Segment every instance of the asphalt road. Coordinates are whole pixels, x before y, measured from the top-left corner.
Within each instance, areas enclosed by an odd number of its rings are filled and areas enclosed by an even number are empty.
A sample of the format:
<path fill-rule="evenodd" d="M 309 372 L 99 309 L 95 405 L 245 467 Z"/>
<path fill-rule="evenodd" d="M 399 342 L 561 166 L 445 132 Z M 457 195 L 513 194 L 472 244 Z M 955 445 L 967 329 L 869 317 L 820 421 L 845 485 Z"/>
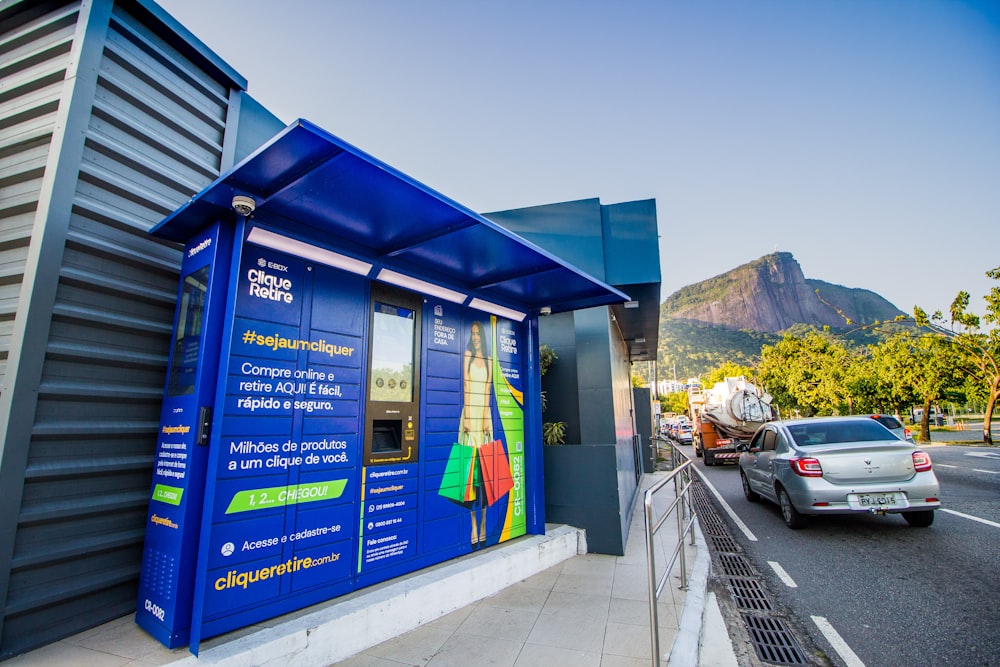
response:
<path fill-rule="evenodd" d="M 942 507 L 930 528 L 912 528 L 899 516 L 816 517 L 804 530 L 792 531 L 783 524 L 778 508 L 766 501 L 750 504 L 743 496 L 735 466 L 706 468 L 699 458 L 697 463 L 755 539 L 734 524 L 733 533 L 780 603 L 834 664 L 856 667 L 1000 667 L 1000 448 L 930 445 L 925 448 L 931 454 L 941 486 Z"/>

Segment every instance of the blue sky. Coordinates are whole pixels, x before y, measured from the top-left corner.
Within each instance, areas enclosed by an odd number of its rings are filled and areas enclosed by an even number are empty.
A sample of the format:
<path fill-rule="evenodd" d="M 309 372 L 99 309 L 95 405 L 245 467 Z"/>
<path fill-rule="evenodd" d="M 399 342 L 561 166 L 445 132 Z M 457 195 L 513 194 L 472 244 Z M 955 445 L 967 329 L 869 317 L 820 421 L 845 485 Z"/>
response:
<path fill-rule="evenodd" d="M 592 197 L 606 203 L 655 198 L 659 222 L 663 298 L 685 285 L 709 278 L 776 250 L 792 252 L 808 278 L 874 290 L 908 313 L 915 306 L 946 310 L 959 289 L 971 292 L 973 312 L 983 313 L 982 297 L 994 284 L 984 272 L 1000 265 L 1000 2 L 925 0 L 606 0 L 390 0 L 161 0 L 163 7 L 249 80 L 249 92 L 285 122 L 304 117 L 470 208 L 483 212 Z"/>

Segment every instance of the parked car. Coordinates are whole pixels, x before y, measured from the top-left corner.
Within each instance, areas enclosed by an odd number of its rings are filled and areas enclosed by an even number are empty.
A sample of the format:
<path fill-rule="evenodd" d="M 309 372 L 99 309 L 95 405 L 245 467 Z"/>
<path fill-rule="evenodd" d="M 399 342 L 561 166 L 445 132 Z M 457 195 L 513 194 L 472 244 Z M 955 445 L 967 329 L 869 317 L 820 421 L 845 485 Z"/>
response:
<path fill-rule="evenodd" d="M 913 439 L 911 431 L 907 428 L 893 415 L 881 414 L 871 414 L 870 417 L 885 427 L 900 439 L 913 443 Z"/>
<path fill-rule="evenodd" d="M 771 422 L 760 427 L 740 456 L 739 466 L 744 495 L 749 502 L 756 502 L 762 497 L 779 505 L 785 524 L 794 529 L 805 527 L 808 515 L 873 513 L 877 514 L 900 513 L 910 526 L 927 527 L 933 523 L 934 511 L 940 507 L 939 486 L 929 455 L 912 444 L 897 437 L 876 420 L 864 417 L 829 417 Z"/>

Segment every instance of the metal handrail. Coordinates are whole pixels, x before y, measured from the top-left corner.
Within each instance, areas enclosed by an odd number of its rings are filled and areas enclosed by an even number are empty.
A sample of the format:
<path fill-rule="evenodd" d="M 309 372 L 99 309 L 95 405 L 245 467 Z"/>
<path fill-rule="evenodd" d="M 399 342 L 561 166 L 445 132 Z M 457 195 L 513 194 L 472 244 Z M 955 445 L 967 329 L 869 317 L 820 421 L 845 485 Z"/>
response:
<path fill-rule="evenodd" d="M 671 448 L 671 473 L 644 492 L 645 533 L 647 556 L 649 602 L 651 633 L 651 646 L 654 666 L 660 666 L 657 600 L 676 562 L 680 562 L 680 590 L 686 590 L 688 585 L 684 538 L 690 534 L 691 545 L 695 545 L 695 536 L 692 529 L 696 516 L 691 496 L 692 482 L 691 471 L 701 474 L 690 458 L 673 443 L 668 443 Z M 656 576 L 654 538 L 656 533 L 674 512 L 677 517 L 677 542 L 662 576 L 658 582 Z M 659 518 L 654 517 L 653 500 L 654 495 L 672 481 L 674 485 L 675 499 Z M 654 435 L 652 439 L 659 452 L 658 441 L 664 440 Z M 683 463 L 677 464 L 683 458 Z"/>

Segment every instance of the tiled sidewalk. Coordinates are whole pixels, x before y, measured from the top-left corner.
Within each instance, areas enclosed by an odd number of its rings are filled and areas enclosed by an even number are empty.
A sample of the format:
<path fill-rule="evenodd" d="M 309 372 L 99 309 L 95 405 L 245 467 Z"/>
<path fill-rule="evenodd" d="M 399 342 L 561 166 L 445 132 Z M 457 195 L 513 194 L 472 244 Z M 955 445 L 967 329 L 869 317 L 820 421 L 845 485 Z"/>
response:
<path fill-rule="evenodd" d="M 410 665 L 437 667 L 479 665 L 513 665 L 517 667 L 564 665 L 606 667 L 651 665 L 651 653 L 646 550 L 641 492 L 637 498 L 624 557 L 595 554 L 578 555 L 497 593 L 399 637 L 373 647 L 336 665 L 344 667 L 386 667 Z M 667 654 L 677 634 L 687 593 L 679 589 L 679 571 L 676 567 L 657 604 L 661 655 Z M 676 544 L 676 522 L 668 521 L 656 538 L 659 573 Z M 655 505 L 660 513 L 674 497 L 672 487 L 661 491 Z M 696 556 L 694 546 L 685 544 L 689 572 Z M 663 478 L 662 473 L 644 477 L 644 488 Z"/>

